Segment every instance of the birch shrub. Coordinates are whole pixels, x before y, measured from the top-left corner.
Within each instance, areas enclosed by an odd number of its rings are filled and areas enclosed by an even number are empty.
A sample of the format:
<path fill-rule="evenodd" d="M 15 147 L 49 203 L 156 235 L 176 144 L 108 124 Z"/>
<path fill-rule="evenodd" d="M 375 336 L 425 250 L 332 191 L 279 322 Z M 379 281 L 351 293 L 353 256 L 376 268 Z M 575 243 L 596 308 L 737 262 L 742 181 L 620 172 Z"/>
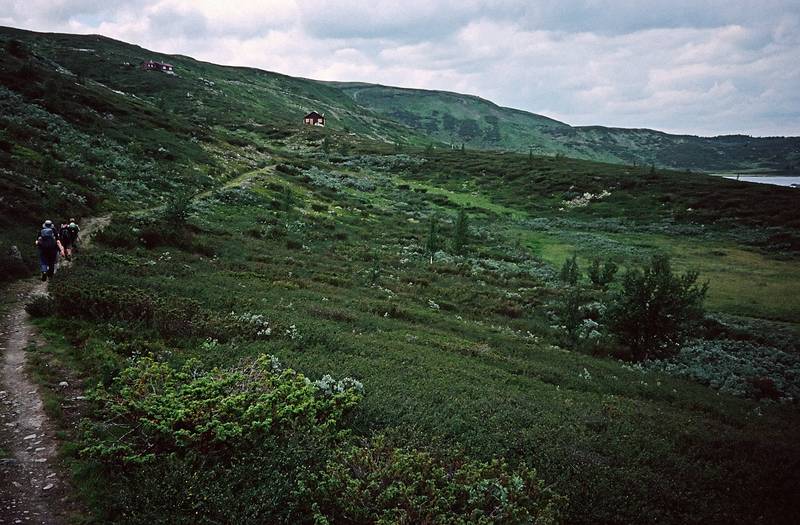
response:
<path fill-rule="evenodd" d="M 620 341 L 630 349 L 634 359 L 639 360 L 669 356 L 675 353 L 683 342 L 691 335 L 693 329 L 704 318 L 703 304 L 709 285 L 698 283 L 698 273 L 692 271 L 679 275 L 673 273 L 668 257 L 657 254 L 643 270 L 629 270 L 623 277 L 620 290 L 616 293 L 609 312 L 610 328 Z"/>

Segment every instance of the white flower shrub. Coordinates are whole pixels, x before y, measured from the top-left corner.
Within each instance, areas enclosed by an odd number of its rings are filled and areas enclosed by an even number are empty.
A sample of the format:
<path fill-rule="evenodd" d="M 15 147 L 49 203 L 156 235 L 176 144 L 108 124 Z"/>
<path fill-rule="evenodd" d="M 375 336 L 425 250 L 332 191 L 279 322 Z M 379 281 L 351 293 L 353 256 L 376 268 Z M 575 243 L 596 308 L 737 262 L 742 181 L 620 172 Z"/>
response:
<path fill-rule="evenodd" d="M 331 375 L 327 374 L 320 379 L 312 383 L 316 386 L 323 395 L 330 395 L 343 392 L 346 390 L 353 389 L 362 394 L 364 390 L 363 384 L 359 381 L 349 377 L 346 377 L 338 381 L 334 379 Z"/>
<path fill-rule="evenodd" d="M 272 333 L 272 329 L 269 320 L 262 314 L 257 314 L 246 312 L 238 315 L 234 312 L 230 312 L 229 317 L 244 328 L 249 329 L 258 338 L 264 338 L 269 337 Z"/>
<path fill-rule="evenodd" d="M 724 393 L 741 397 L 769 397 L 769 392 L 764 392 L 765 387 L 777 394 L 780 401 L 789 402 L 800 399 L 800 356 L 782 351 L 770 346 L 764 346 L 745 341 L 723 340 L 694 340 L 682 348 L 678 354 L 670 359 L 649 361 L 642 364 L 644 369 L 660 371 L 673 375 L 690 379 L 719 390 Z"/>
<path fill-rule="evenodd" d="M 574 208 L 587 207 L 592 201 L 604 199 L 612 194 L 608 191 L 604 190 L 596 195 L 589 192 L 586 192 L 569 200 L 561 201 L 566 208 Z"/>
<path fill-rule="evenodd" d="M 577 330 L 577 334 L 580 339 L 589 340 L 595 340 L 600 338 L 602 334 L 598 329 L 601 326 L 597 322 L 591 319 L 584 319 L 580 325 Z"/>
<path fill-rule="evenodd" d="M 286 335 L 292 340 L 296 340 L 300 338 L 301 337 L 296 325 L 292 324 L 285 332 L 285 336 Z"/>

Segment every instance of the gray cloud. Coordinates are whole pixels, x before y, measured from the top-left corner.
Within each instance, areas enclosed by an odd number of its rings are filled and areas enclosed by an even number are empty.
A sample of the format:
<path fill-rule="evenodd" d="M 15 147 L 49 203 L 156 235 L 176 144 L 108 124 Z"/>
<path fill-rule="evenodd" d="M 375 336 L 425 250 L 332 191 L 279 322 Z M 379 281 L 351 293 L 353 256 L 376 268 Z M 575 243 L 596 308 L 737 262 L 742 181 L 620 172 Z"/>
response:
<path fill-rule="evenodd" d="M 0 23 L 39 30 L 101 33 L 160 51 L 186 54 L 219 63 L 254 66 L 289 74 L 329 80 L 353 80 L 465 92 L 489 98 L 501 104 L 546 114 L 573 124 L 597 124 L 631 127 L 652 127 L 669 131 L 705 134 L 741 132 L 761 135 L 800 134 L 800 67 L 796 64 L 800 51 L 800 2 L 789 0 L 727 0 L 652 2 L 613 0 L 408 0 L 402 3 L 385 0 L 244 0 L 226 3 L 213 0 L 14 0 L 0 0 Z"/>

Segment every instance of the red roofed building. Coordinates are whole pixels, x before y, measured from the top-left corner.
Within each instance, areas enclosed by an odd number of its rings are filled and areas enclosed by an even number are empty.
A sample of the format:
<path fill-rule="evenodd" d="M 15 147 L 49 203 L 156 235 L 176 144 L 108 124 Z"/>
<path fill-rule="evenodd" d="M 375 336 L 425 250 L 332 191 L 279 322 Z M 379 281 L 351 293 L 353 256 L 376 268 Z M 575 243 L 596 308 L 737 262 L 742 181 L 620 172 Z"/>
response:
<path fill-rule="evenodd" d="M 320 126 L 325 126 L 325 118 L 323 114 L 320 114 L 315 111 L 312 111 L 304 117 L 304 123 L 309 125 Z"/>
<path fill-rule="evenodd" d="M 156 62 L 158 61 L 147 60 L 140 65 L 143 70 L 150 70 L 159 71 L 167 73 L 174 73 L 174 66 L 170 64 L 166 63 Z"/>

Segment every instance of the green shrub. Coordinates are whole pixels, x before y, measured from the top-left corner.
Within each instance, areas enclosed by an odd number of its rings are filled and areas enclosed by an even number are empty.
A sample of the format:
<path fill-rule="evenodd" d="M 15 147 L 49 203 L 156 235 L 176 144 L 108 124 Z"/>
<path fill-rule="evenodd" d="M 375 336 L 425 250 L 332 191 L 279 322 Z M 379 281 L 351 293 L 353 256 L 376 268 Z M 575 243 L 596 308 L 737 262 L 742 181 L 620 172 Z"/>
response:
<path fill-rule="evenodd" d="M 434 254 L 439 250 L 440 243 L 438 229 L 438 222 L 436 217 L 432 215 L 429 220 L 428 236 L 427 237 L 425 246 L 426 252 L 430 259 L 431 264 L 432 263 Z"/>
<path fill-rule="evenodd" d="M 632 269 L 623 276 L 621 289 L 616 293 L 609 314 L 609 327 L 621 342 L 630 348 L 633 356 L 637 360 L 667 356 L 673 354 L 691 333 L 692 329 L 703 319 L 703 302 L 707 293 L 708 283 L 697 284 L 698 272 L 690 271 L 682 275 L 673 274 L 668 257 L 659 255 L 653 257 L 649 265 L 641 271 Z"/>
<path fill-rule="evenodd" d="M 285 369 L 272 357 L 264 355 L 229 369 L 202 370 L 194 360 L 177 369 L 148 357 L 137 359 L 107 387 L 100 386 L 90 395 L 96 407 L 92 419 L 84 421 L 81 453 L 108 482 L 99 488 L 102 517 L 128 523 L 517 523 L 555 523 L 563 500 L 544 487 L 535 472 L 524 467 L 513 471 L 500 460 L 487 463 L 465 460 L 457 453 L 441 455 L 389 445 L 384 437 L 353 443 L 347 424 L 361 398 L 363 386 L 349 377 L 338 381 L 328 376 L 313 382 L 291 369 Z"/>
<path fill-rule="evenodd" d="M 198 240 L 195 234 L 197 229 L 186 223 L 184 214 L 180 210 L 181 204 L 169 205 L 164 217 L 136 220 L 129 218 L 118 218 L 97 234 L 97 241 L 110 247 L 131 249 L 141 246 L 151 249 L 163 246 L 172 246 L 193 253 L 197 253 L 211 257 L 215 254 L 214 247 L 206 240 Z"/>
<path fill-rule="evenodd" d="M 384 524 L 445 523 L 461 524 L 520 523 L 551 524 L 557 522 L 563 500 L 546 488 L 534 471 L 523 467 L 513 472 L 505 463 L 496 460 L 488 463 L 466 460 L 458 456 L 441 458 L 424 451 L 393 447 L 383 437 L 379 436 L 370 441 L 340 450 L 313 479 L 312 499 L 315 503 L 315 519 L 317 523 L 338 523 L 345 524 L 378 523 Z"/>
<path fill-rule="evenodd" d="M 584 313 L 582 309 L 585 299 L 583 291 L 578 286 L 570 289 L 564 296 L 559 306 L 558 310 L 559 318 L 562 324 L 565 328 L 569 337 L 574 338 L 580 325 L 584 319 Z"/>
<path fill-rule="evenodd" d="M 95 234 L 95 238 L 98 242 L 110 247 L 132 249 L 140 244 L 140 230 L 128 221 L 115 220 Z"/>
<path fill-rule="evenodd" d="M 178 369 L 145 356 L 123 371 L 109 388 L 99 387 L 90 395 L 97 407 L 93 419 L 84 421 L 82 456 L 93 462 L 112 483 L 102 488 L 104 516 L 129 523 L 240 523 L 309 522 L 310 510 L 304 483 L 308 470 L 322 467 L 332 451 L 348 434 L 345 424 L 361 397 L 362 386 L 348 377 L 337 382 L 328 376 L 313 383 L 294 370 L 282 368 L 275 358 L 265 355 L 230 369 L 201 370 L 195 360 Z"/>
<path fill-rule="evenodd" d="M 277 164 L 275 167 L 276 171 L 278 171 L 290 175 L 298 175 L 301 171 L 296 167 L 291 165 L 281 164 Z"/>
<path fill-rule="evenodd" d="M 663 372 L 693 380 L 716 389 L 725 394 L 756 399 L 769 399 L 795 402 L 800 399 L 800 356 L 793 352 L 784 352 L 774 347 L 755 343 L 748 341 L 695 339 L 683 346 L 677 354 L 666 360 L 652 360 L 641 364 L 645 369 Z"/>
<path fill-rule="evenodd" d="M 179 370 L 148 357 L 141 358 L 123 372 L 110 388 L 98 387 L 91 396 L 98 405 L 99 421 L 114 421 L 113 427 L 103 423 L 90 423 L 87 428 L 85 454 L 90 457 L 120 465 L 150 462 L 163 455 L 182 454 L 192 451 L 208 454 L 225 454 L 240 446 L 253 446 L 265 435 L 286 439 L 296 432 L 316 432 L 336 434 L 360 399 L 361 384 L 348 378 L 337 383 L 327 376 L 317 383 L 308 382 L 304 376 L 290 369 L 283 369 L 274 358 L 264 355 L 235 369 L 202 371 L 196 361 L 189 361 Z"/>

